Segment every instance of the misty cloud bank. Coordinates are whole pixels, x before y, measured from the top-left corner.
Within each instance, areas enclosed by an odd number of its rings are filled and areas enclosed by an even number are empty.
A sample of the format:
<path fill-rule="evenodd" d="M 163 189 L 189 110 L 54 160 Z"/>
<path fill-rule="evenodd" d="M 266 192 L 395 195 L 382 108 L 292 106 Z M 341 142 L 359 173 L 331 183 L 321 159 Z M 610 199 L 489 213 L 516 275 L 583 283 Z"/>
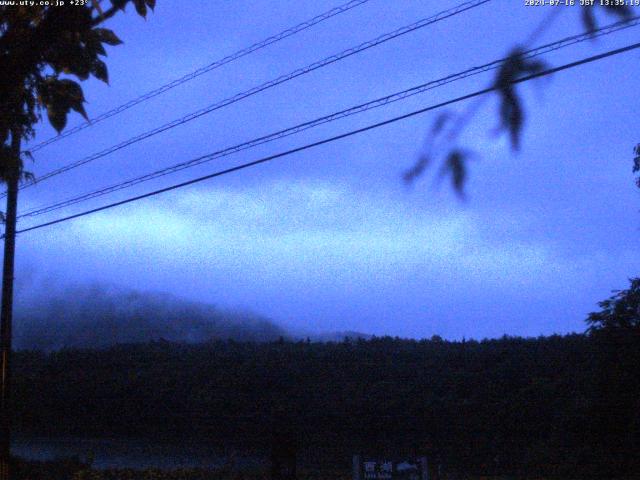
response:
<path fill-rule="evenodd" d="M 46 294 L 39 299 L 19 300 L 16 306 L 14 348 L 52 350 L 66 348 L 103 347 L 119 343 L 145 342 L 163 339 L 170 341 L 194 343 L 218 339 L 232 339 L 244 341 L 272 341 L 287 335 L 286 331 L 271 321 L 255 314 L 221 309 L 209 304 L 187 301 L 165 293 L 149 293 L 99 285 L 87 287 L 73 287 Z"/>

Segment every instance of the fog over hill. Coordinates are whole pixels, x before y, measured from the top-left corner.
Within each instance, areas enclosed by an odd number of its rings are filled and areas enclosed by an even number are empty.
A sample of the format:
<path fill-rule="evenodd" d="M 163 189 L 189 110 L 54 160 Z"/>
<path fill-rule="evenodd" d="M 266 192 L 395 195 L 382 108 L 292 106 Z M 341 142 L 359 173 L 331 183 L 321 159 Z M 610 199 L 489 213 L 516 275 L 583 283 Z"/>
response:
<path fill-rule="evenodd" d="M 204 342 L 215 339 L 228 339 L 263 342 L 277 340 L 282 337 L 293 340 L 309 338 L 313 341 L 341 341 L 345 338 L 367 338 L 371 336 L 355 332 L 335 332 L 309 333 L 302 331 L 292 331 L 258 314 L 247 311 L 220 308 L 214 305 L 186 300 L 167 293 L 153 292 L 143 292 L 112 286 L 94 284 L 90 286 L 78 286 L 52 289 L 42 288 L 37 289 L 38 295 L 21 295 L 17 300 L 14 327 L 14 348 L 19 349 L 57 350 L 63 348 L 99 348 L 121 343 L 137 343 L 163 339 L 168 341 L 194 343 Z"/>
<path fill-rule="evenodd" d="M 65 347 L 102 347 L 119 343 L 144 342 L 161 339 L 193 343 L 216 339 L 232 339 L 250 341 L 272 341 L 288 334 L 285 330 L 271 321 L 258 315 L 246 312 L 221 309 L 213 305 L 184 300 L 169 294 L 142 292 L 101 285 L 74 287 L 46 294 L 39 298 L 17 302 L 15 318 L 15 348 L 53 350 Z"/>

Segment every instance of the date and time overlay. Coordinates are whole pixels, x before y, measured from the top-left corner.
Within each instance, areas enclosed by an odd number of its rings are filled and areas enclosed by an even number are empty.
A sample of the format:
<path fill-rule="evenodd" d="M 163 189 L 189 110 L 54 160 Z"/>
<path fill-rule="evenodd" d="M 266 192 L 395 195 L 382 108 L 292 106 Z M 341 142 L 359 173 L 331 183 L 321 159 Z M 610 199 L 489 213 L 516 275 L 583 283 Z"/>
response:
<path fill-rule="evenodd" d="M 531 7 L 550 7 L 573 6 L 593 6 L 598 5 L 607 7 L 610 6 L 640 6 L 640 0 L 523 0 L 524 6 Z M 0 5 L 31 6 L 83 6 L 91 3 L 91 0 L 1 0 Z"/>
<path fill-rule="evenodd" d="M 640 0 L 524 0 L 524 5 L 533 7 L 538 6 L 556 7 L 565 6 L 593 6 L 598 5 L 607 7 L 610 6 L 640 6 Z"/>

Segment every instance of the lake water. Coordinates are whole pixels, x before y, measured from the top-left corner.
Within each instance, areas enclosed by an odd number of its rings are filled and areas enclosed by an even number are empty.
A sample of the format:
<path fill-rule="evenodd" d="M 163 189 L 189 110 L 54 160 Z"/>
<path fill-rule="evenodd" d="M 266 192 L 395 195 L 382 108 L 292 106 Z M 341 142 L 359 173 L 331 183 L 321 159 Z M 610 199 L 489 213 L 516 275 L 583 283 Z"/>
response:
<path fill-rule="evenodd" d="M 47 460 L 64 457 L 78 456 L 83 461 L 93 457 L 93 466 L 98 469 L 115 468 L 151 468 L 172 469 L 184 467 L 199 468 L 212 468 L 224 466 L 232 462 L 240 469 L 253 469 L 264 465 L 268 457 L 260 452 L 240 451 L 227 448 L 223 450 L 208 446 L 201 442 L 165 442 L 126 438 L 112 438 L 44 437 L 16 437 L 12 443 L 12 453 L 21 457 L 34 460 Z"/>

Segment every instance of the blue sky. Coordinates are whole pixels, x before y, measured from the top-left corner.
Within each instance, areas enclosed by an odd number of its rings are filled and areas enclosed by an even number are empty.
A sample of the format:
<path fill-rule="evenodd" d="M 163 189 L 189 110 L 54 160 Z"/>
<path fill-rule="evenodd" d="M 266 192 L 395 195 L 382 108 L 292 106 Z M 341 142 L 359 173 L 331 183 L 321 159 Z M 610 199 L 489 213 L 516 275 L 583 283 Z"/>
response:
<path fill-rule="evenodd" d="M 439 334 L 447 338 L 550 334 L 584 330 L 584 317 L 615 288 L 626 288 L 627 279 L 640 271 L 637 252 L 640 194 L 631 175 L 632 147 L 639 142 L 637 73 L 640 54 L 637 50 L 521 86 L 527 114 L 521 152 L 513 154 L 505 137 L 496 134 L 498 100 L 487 98 L 459 142 L 479 155 L 470 165 L 466 202 L 459 201 L 447 184 L 434 187 L 432 171 L 407 189 L 400 176 L 418 158 L 436 114 L 428 114 L 253 168 L 122 207 L 18 236 L 17 275 L 19 297 L 43 294 L 51 286 L 102 282 L 140 290 L 165 291 L 185 298 L 256 311 L 290 327 L 315 331 L 353 329 L 370 333 L 423 337 Z M 496 1 L 391 41 L 162 134 L 20 193 L 21 210 L 40 206 L 229 146 L 501 57 L 548 18 L 549 7 L 525 7 L 523 2 Z M 213 61 L 336 6 L 338 1 L 282 0 L 191 1 L 161 0 L 145 22 L 130 9 L 108 24 L 126 43 L 109 49 L 110 86 L 92 80 L 84 83 L 88 114 L 92 117 Z M 32 169 L 36 176 L 332 54 L 459 4 L 455 1 L 373 0 L 272 46 L 202 76 L 144 104 L 38 151 Z M 158 188 L 373 123 L 487 86 L 493 77 L 486 73 L 398 103 L 328 125 L 26 222 L 23 227 Z M 552 53 L 545 60 L 553 66 L 638 41 L 636 28 Z M 578 7 L 564 8 L 535 44 L 545 43 L 582 31 Z M 37 130 L 37 141 L 55 134 L 44 124 Z M 616 20 L 600 14 L 601 25 Z M 74 116 L 68 126 L 82 122 Z"/>

